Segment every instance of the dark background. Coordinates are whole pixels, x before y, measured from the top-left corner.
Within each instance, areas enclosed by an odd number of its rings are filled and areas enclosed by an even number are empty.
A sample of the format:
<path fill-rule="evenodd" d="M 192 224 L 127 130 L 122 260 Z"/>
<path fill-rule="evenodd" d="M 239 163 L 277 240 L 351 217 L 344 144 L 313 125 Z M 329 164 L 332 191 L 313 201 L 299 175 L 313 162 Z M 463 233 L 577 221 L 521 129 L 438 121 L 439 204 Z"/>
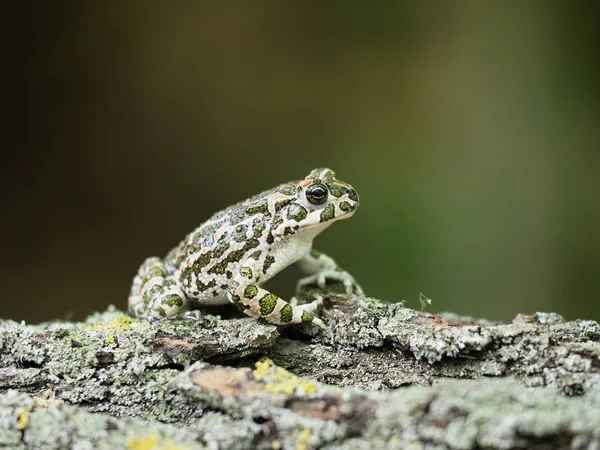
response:
<path fill-rule="evenodd" d="M 334 257 L 359 280 L 369 295 L 419 308 L 419 291 L 433 299 L 432 312 L 445 310 L 497 319 L 510 319 L 520 312 L 556 311 L 570 318 L 600 318 L 600 153 L 600 27 L 598 2 L 530 1 L 488 2 L 223 2 L 219 7 L 201 2 L 20 2 L 4 13 L 11 27 L 4 30 L 4 72 L 10 75 L 7 128 L 0 175 L 3 194 L 1 226 L 0 317 L 36 321 L 58 318 L 81 318 L 112 303 L 124 309 L 132 277 L 145 256 L 162 255 L 214 211 L 285 181 L 302 178 L 314 167 L 329 166 L 359 191 L 362 206 L 351 220 L 336 224 L 316 240 L 316 246 Z M 290 296 L 295 277 L 287 275 L 270 284 L 276 293 Z"/>

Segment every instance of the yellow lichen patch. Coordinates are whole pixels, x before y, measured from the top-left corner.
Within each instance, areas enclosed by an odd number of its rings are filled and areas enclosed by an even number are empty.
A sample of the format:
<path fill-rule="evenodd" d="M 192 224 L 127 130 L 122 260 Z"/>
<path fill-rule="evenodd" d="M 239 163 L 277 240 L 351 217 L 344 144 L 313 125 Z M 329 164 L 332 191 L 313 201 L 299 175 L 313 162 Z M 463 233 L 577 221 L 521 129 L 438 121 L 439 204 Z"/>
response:
<path fill-rule="evenodd" d="M 151 434 L 143 438 L 137 439 L 128 440 L 126 445 L 128 450 L 187 450 L 188 447 L 178 445 L 174 443 L 170 440 L 162 441 L 161 443 L 159 436 L 156 434 Z"/>
<path fill-rule="evenodd" d="M 306 450 L 308 449 L 308 445 L 312 436 L 312 432 L 311 428 L 305 428 L 298 434 L 297 443 L 297 450 Z"/>
<path fill-rule="evenodd" d="M 110 337 L 105 340 L 105 343 L 111 345 L 115 345 L 116 343 L 115 339 L 114 337 Z"/>
<path fill-rule="evenodd" d="M 127 446 L 128 450 L 155 450 L 159 441 L 159 436 L 155 434 L 151 434 L 141 439 L 135 439 L 127 441 Z"/>
<path fill-rule="evenodd" d="M 118 316 L 110 320 L 102 322 L 97 322 L 92 324 L 87 327 L 88 330 L 97 331 L 111 331 L 117 333 L 127 331 L 134 329 L 147 328 L 148 324 L 147 323 L 122 314 L 119 314 Z"/>
<path fill-rule="evenodd" d="M 187 450 L 190 449 L 186 446 L 181 446 L 176 444 L 169 440 L 168 440 L 164 442 L 164 444 L 160 447 L 160 450 Z"/>
<path fill-rule="evenodd" d="M 255 377 L 256 378 L 260 380 L 265 377 L 268 373 L 270 368 L 273 364 L 272 362 L 269 358 L 265 358 L 255 363 L 255 369 L 253 373 Z"/>
<path fill-rule="evenodd" d="M 264 388 L 267 392 L 274 393 L 283 393 L 287 395 L 291 395 L 297 390 L 310 394 L 317 392 L 317 387 L 314 382 L 300 378 L 284 369 L 275 365 L 268 357 L 254 364 L 256 368 L 253 372 L 256 379 L 264 382 Z"/>
<path fill-rule="evenodd" d="M 24 430 L 27 426 L 29 422 L 29 411 L 25 410 L 23 410 L 18 413 L 17 418 L 17 426 L 19 430 Z"/>

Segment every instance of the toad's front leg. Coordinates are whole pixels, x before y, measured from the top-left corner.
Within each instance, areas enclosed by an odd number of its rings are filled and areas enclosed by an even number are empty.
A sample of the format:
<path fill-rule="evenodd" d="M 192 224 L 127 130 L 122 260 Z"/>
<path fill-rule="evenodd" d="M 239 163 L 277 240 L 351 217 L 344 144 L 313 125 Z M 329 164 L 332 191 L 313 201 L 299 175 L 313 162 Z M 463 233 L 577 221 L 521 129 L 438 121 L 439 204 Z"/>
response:
<path fill-rule="evenodd" d="M 306 276 L 298 281 L 297 288 L 297 292 L 301 292 L 310 286 L 315 286 L 325 290 L 328 281 L 340 282 L 344 287 L 347 294 L 349 295 L 353 294 L 362 295 L 363 291 L 351 274 L 340 268 L 332 258 L 323 253 L 313 249 L 308 253 L 304 257 L 294 264 L 294 267 Z"/>
<path fill-rule="evenodd" d="M 233 303 L 245 314 L 258 319 L 263 319 L 269 323 L 276 325 L 286 325 L 304 323 L 312 323 L 324 329 L 324 324 L 314 313 L 322 303 L 321 299 L 302 305 L 293 305 L 257 285 L 260 278 L 262 262 L 249 258 L 240 265 L 240 269 L 231 282 L 228 294 L 229 300 Z"/>

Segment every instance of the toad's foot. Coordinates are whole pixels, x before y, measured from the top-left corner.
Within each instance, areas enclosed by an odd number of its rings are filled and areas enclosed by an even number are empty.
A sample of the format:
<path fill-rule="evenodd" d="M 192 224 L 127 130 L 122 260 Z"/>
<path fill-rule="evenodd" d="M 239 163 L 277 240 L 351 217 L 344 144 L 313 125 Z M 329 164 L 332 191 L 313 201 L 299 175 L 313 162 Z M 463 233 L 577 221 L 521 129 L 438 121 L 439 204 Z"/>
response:
<path fill-rule="evenodd" d="M 189 311 L 189 301 L 181 290 L 175 277 L 169 274 L 162 260 L 156 257 L 146 259 L 139 269 L 133 283 L 128 302 L 129 312 L 135 317 L 145 318 L 151 321 L 178 317 L 186 315 Z"/>
<path fill-rule="evenodd" d="M 362 295 L 363 291 L 352 275 L 345 271 L 337 269 L 328 269 L 307 277 L 300 279 L 297 284 L 296 292 L 301 292 L 315 286 L 321 289 L 326 289 L 327 285 L 333 282 L 342 284 L 347 295 Z"/>
<path fill-rule="evenodd" d="M 325 254 L 313 249 L 294 265 L 306 277 L 299 279 L 296 292 L 302 292 L 311 287 L 315 286 L 324 290 L 327 286 L 328 282 L 336 282 L 343 285 L 348 295 L 355 294 L 360 295 L 364 292 L 351 274 L 340 268 L 332 258 Z"/>

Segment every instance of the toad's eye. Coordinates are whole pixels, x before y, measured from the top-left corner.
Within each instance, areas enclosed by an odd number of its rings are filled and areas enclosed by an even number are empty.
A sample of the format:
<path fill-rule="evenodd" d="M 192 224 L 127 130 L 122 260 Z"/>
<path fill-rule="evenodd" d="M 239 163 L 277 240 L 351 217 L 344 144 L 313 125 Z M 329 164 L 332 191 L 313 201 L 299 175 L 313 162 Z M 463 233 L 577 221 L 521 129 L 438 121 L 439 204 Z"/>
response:
<path fill-rule="evenodd" d="M 308 201 L 312 204 L 317 205 L 323 204 L 327 200 L 328 196 L 328 191 L 325 185 L 321 183 L 317 182 L 310 185 L 306 190 L 306 197 Z"/>

